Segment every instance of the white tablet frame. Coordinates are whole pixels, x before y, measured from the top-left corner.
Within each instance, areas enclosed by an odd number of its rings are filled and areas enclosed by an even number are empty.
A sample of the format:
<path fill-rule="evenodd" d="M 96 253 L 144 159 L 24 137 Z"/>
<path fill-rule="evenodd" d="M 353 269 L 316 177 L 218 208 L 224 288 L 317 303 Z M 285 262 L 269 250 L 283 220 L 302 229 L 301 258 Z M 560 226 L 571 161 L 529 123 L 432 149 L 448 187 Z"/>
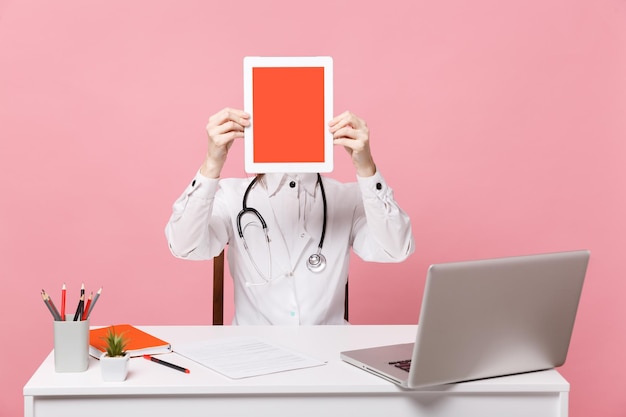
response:
<path fill-rule="evenodd" d="M 269 57 L 249 56 L 244 58 L 244 111 L 251 115 L 250 124 L 244 131 L 245 172 L 252 173 L 287 172 L 293 173 L 300 172 L 331 172 L 333 168 L 333 137 L 329 130 L 328 123 L 333 119 L 333 59 L 329 56 L 297 57 Z M 323 128 L 324 134 L 324 156 L 322 162 L 254 162 L 254 119 L 253 96 L 253 69 L 258 67 L 278 67 L 282 68 L 295 67 L 322 67 L 324 71 L 324 124 Z"/>

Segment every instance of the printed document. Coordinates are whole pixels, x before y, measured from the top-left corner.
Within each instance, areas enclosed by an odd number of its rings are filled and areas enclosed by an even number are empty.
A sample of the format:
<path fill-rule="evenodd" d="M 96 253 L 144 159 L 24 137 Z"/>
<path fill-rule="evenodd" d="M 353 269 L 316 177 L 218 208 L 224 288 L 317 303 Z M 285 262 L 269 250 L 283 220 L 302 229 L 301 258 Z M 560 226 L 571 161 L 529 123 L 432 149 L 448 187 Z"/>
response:
<path fill-rule="evenodd" d="M 308 356 L 253 337 L 237 337 L 235 338 L 225 338 L 173 345 L 175 352 L 232 379 L 237 379 L 268 374 L 324 365 L 324 362 Z"/>

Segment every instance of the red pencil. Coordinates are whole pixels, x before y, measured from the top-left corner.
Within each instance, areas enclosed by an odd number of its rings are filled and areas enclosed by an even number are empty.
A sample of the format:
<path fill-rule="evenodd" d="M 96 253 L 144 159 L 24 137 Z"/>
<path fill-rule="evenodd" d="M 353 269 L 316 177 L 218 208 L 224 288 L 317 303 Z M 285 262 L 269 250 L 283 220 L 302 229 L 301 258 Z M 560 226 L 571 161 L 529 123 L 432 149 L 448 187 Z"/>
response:
<path fill-rule="evenodd" d="M 102 291 L 102 286 L 97 292 L 95 296 L 87 313 L 87 318 L 89 318 L 91 314 L 91 312 L 95 306 Z"/>
<path fill-rule="evenodd" d="M 90 294 L 86 303 L 84 309 L 82 317 L 82 320 L 86 320 L 87 316 L 88 318 L 88 313 L 90 306 L 92 302 L 93 292 L 90 292 Z"/>
<path fill-rule="evenodd" d="M 62 290 L 61 310 L 61 320 L 64 321 L 65 321 L 66 317 L 65 315 L 66 307 L 66 287 L 65 283 L 63 283 Z"/>

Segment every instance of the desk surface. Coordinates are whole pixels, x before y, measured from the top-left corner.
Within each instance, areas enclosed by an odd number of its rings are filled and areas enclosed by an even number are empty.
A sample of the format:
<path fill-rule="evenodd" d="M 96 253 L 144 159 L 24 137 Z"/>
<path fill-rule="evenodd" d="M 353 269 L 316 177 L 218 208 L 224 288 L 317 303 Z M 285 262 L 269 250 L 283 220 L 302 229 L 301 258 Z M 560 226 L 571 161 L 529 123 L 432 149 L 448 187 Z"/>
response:
<path fill-rule="evenodd" d="M 53 353 L 49 355 L 24 387 L 25 415 L 46 415 L 37 412 L 37 400 L 69 398 L 106 398 L 176 396 L 210 397 L 257 396 L 322 395 L 326 394 L 350 396 L 368 394 L 379 394 L 383 397 L 443 393 L 450 394 L 483 393 L 488 395 L 512 393 L 519 397 L 519 393 L 544 396 L 555 393 L 561 411 L 544 415 L 567 416 L 567 395 L 570 385 L 556 370 L 552 370 L 427 388 L 417 391 L 408 391 L 346 363 L 339 358 L 340 351 L 387 344 L 413 342 L 417 326 L 408 325 L 386 326 L 323 326 L 301 327 L 261 326 L 137 326 L 172 343 L 174 347 L 179 343 L 242 335 L 258 337 L 326 361 L 323 366 L 236 380 L 230 379 L 174 353 L 158 356 L 190 369 L 190 374 L 181 373 L 140 358 L 131 358 L 129 376 L 125 382 L 102 382 L 98 361 L 90 357 L 89 370 L 79 373 L 55 373 Z"/>

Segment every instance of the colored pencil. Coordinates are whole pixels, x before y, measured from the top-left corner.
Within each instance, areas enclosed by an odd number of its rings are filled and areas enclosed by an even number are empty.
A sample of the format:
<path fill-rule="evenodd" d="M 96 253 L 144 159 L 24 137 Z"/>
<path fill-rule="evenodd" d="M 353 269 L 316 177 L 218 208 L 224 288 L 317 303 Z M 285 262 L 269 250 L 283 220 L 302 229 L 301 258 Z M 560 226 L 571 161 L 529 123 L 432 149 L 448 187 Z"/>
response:
<path fill-rule="evenodd" d="M 87 314 L 87 318 L 89 318 L 94 307 L 99 298 L 102 291 L 102 286 L 97 292 L 89 308 L 89 310 Z"/>
<path fill-rule="evenodd" d="M 61 318 L 57 310 L 52 301 L 46 293 L 42 288 L 41 294 L 43 300 L 53 317 L 55 321 L 59 321 L 62 319 Z"/>
<path fill-rule="evenodd" d="M 65 321 L 66 317 L 65 313 L 66 311 L 66 285 L 67 284 L 63 283 L 62 290 L 61 310 L 61 320 L 64 321 Z"/>
<path fill-rule="evenodd" d="M 82 283 L 80 292 L 82 303 L 79 303 L 79 309 L 80 307 L 79 315 L 79 319 L 82 319 L 84 308 L 84 304 L 85 296 L 84 298 L 85 292 L 85 288 L 84 283 Z"/>
<path fill-rule="evenodd" d="M 80 298 L 75 314 L 73 318 L 73 321 L 77 321 L 78 320 L 82 317 L 81 314 L 82 309 L 83 311 L 84 299 L 84 293 Z"/>
<path fill-rule="evenodd" d="M 58 318 L 58 320 L 62 320 L 61 316 L 58 311 L 50 296 L 42 289 L 43 294 L 44 293 L 47 300 L 53 311 L 56 318 Z"/>
<path fill-rule="evenodd" d="M 93 292 L 91 292 L 86 302 L 84 310 L 82 314 L 82 320 L 86 320 L 88 317 L 88 313 L 90 306 L 92 302 L 93 294 Z"/>

